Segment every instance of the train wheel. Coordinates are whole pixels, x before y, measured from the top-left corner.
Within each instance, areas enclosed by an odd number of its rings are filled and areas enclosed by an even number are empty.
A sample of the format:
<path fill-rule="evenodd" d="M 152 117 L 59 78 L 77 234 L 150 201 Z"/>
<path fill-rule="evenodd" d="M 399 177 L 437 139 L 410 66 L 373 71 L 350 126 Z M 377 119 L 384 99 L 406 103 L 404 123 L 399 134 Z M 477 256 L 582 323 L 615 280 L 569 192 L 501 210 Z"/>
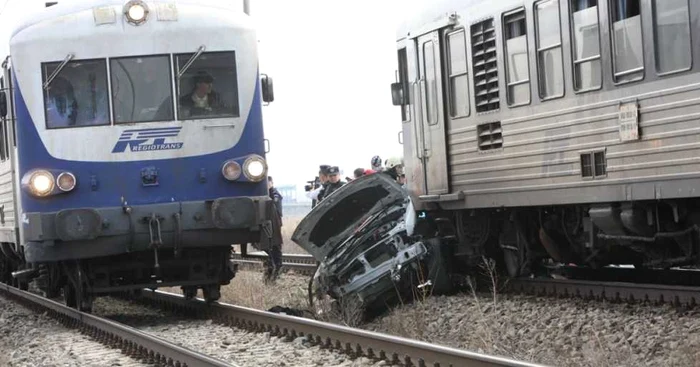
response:
<path fill-rule="evenodd" d="M 184 298 L 188 300 L 194 299 L 195 298 L 197 294 L 197 290 L 198 290 L 196 286 L 183 286 L 185 287 L 181 287 L 183 294 Z"/>
<path fill-rule="evenodd" d="M 69 282 L 69 283 L 64 286 L 63 288 L 63 292 L 65 305 L 72 308 L 76 308 L 77 304 L 77 299 L 75 287 Z"/>
<path fill-rule="evenodd" d="M 221 296 L 220 289 L 220 285 L 207 285 L 202 288 L 203 290 L 203 294 L 204 298 L 207 303 L 211 303 L 217 301 Z"/>

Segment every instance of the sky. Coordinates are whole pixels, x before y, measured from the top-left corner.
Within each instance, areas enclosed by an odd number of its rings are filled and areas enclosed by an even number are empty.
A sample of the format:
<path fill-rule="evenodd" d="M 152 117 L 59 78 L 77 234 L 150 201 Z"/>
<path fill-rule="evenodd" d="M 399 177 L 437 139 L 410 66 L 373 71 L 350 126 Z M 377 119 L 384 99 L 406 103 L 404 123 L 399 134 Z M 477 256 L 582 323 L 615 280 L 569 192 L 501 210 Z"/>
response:
<path fill-rule="evenodd" d="M 397 140 L 401 127 L 400 110 L 391 103 L 390 84 L 395 81 L 396 59 L 396 30 L 400 20 L 396 11 L 401 1 L 371 1 L 365 0 L 343 1 L 313 0 L 298 1 L 282 0 L 252 0 L 251 15 L 256 19 L 258 27 L 260 70 L 274 79 L 275 101 L 262 109 L 266 136 L 271 141 L 271 150 L 267 157 L 276 184 L 297 184 L 301 187 L 316 176 L 320 164 L 338 165 L 343 172 L 343 177 L 350 176 L 355 168 L 369 168 L 372 156 L 379 155 L 384 159 L 402 154 L 402 147 Z"/>
<path fill-rule="evenodd" d="M 268 152 L 269 174 L 273 176 L 277 185 L 296 184 L 302 191 L 304 183 L 317 175 L 319 164 L 338 165 L 345 176 L 351 176 L 355 168 L 368 168 L 373 155 L 379 155 L 385 160 L 391 156 L 401 156 L 403 150 L 398 141 L 398 134 L 401 128 L 400 110 L 391 103 L 390 84 L 395 81 L 396 61 L 396 31 L 407 5 L 421 0 L 251 0 L 251 16 L 257 23 L 260 72 L 269 75 L 274 81 L 275 101 L 263 108 L 264 129 L 272 151 Z M 13 20 L 43 8 L 45 0 L 0 0 L 0 32 L 5 38 Z M 0 51 L 7 52 L 7 42 L 3 42 Z"/>

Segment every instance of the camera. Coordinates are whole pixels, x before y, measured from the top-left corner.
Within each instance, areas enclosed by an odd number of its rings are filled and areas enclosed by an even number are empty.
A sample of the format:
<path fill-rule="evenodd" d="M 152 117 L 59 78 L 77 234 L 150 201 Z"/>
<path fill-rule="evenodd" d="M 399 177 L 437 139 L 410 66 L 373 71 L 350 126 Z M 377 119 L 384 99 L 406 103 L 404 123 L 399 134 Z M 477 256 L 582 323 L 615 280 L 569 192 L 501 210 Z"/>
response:
<path fill-rule="evenodd" d="M 306 184 L 304 188 L 306 193 L 307 192 L 317 189 L 321 186 L 320 179 L 317 175 L 312 181 L 306 181 L 307 185 Z"/>

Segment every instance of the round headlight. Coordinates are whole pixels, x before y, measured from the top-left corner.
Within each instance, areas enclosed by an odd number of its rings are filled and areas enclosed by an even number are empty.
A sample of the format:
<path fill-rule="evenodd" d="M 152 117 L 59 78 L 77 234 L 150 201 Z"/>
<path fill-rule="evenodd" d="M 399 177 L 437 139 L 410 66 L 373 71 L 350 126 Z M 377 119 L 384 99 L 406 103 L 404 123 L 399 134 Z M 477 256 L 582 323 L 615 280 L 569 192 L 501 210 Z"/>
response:
<path fill-rule="evenodd" d="M 47 196 L 53 191 L 55 182 L 54 177 L 50 172 L 41 170 L 43 171 L 37 171 L 32 174 L 29 180 L 29 187 L 34 195 L 39 196 Z"/>
<path fill-rule="evenodd" d="M 75 187 L 77 182 L 75 177 L 72 173 L 68 172 L 64 172 L 58 175 L 57 182 L 57 186 L 61 191 L 66 192 L 72 191 Z"/>
<path fill-rule="evenodd" d="M 234 181 L 240 178 L 242 172 L 240 164 L 234 161 L 226 161 L 222 167 L 222 174 L 226 179 L 230 181 Z"/>
<path fill-rule="evenodd" d="M 248 180 L 255 182 L 259 182 L 263 180 L 267 172 L 267 166 L 265 160 L 259 156 L 255 155 L 250 157 L 244 162 L 243 171 L 246 176 Z"/>
<path fill-rule="evenodd" d="M 146 21 L 149 11 L 147 5 L 143 1 L 137 0 L 132 0 L 127 3 L 124 7 L 124 13 L 129 23 L 136 25 L 140 25 Z"/>

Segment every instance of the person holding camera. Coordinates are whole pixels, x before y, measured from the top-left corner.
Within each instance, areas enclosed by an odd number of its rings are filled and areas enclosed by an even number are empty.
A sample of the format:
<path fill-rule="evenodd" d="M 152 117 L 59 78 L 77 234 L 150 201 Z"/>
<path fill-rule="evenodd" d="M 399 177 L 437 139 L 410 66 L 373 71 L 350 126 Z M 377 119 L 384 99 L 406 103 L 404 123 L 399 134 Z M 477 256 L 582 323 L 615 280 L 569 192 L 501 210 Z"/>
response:
<path fill-rule="evenodd" d="M 328 169 L 331 167 L 328 165 L 321 165 L 319 171 L 319 176 L 313 181 L 308 181 L 309 185 L 305 185 L 306 196 L 312 200 L 312 208 L 314 208 L 321 199 L 319 196 L 321 195 L 328 182 Z"/>

